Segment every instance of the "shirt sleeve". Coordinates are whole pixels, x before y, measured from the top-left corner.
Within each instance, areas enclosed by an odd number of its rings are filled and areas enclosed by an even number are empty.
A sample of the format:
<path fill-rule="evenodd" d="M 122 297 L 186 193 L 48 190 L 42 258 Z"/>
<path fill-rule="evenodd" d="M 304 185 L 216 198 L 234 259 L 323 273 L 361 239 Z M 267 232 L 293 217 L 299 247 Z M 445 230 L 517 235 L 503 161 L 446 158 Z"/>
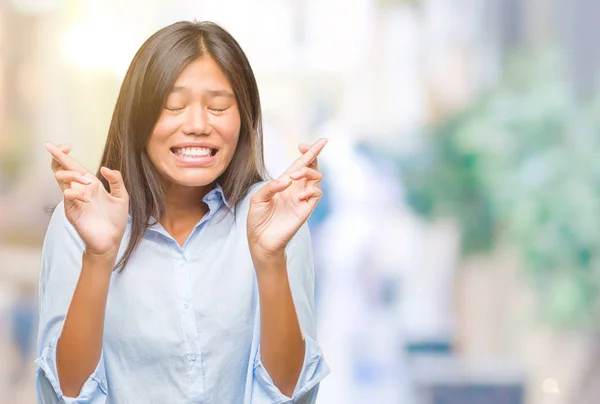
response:
<path fill-rule="evenodd" d="M 274 403 L 281 404 L 285 403 L 314 404 L 318 393 L 319 383 L 331 372 L 324 359 L 321 348 L 316 341 L 316 327 L 314 301 L 314 289 L 315 285 L 314 268 L 311 240 L 308 225 L 304 224 L 291 241 L 286 249 L 288 276 L 293 299 L 305 344 L 305 355 L 302 369 L 292 397 L 285 396 L 274 384 L 262 361 L 259 346 L 253 364 L 252 396 L 251 404 Z"/>
<path fill-rule="evenodd" d="M 60 387 L 56 363 L 56 349 L 68 308 L 71 302 L 81 269 L 82 263 L 82 256 L 85 246 L 76 231 L 68 221 L 65 215 L 62 201 L 53 212 L 43 245 L 39 286 L 39 308 L 40 312 L 38 334 L 35 385 L 38 403 L 45 404 L 55 403 L 102 404 L 106 403 L 107 397 L 107 386 L 103 355 L 102 353 L 96 369 L 85 382 L 78 397 L 65 397 Z"/>

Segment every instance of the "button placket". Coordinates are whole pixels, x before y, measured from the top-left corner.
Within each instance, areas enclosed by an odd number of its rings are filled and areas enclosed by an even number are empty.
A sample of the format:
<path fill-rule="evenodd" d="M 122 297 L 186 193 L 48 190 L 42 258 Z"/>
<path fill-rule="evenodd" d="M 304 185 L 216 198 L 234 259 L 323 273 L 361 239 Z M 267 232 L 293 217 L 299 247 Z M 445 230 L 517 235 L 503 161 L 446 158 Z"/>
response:
<path fill-rule="evenodd" d="M 195 340 L 197 332 L 195 322 L 194 310 L 192 310 L 191 291 L 189 281 L 190 277 L 189 270 L 189 257 L 186 257 L 185 251 L 180 251 L 176 258 L 177 266 L 176 275 L 179 279 L 179 294 L 182 320 L 185 330 L 185 338 L 188 344 L 189 351 L 184 355 L 185 360 L 191 366 L 199 360 L 199 353 L 189 353 L 191 352 L 198 352 L 199 348 Z"/>
<path fill-rule="evenodd" d="M 179 266 L 182 268 L 186 266 L 187 261 L 184 255 L 183 254 L 179 257 L 178 262 Z M 188 309 L 190 304 L 189 303 L 189 302 L 184 300 L 183 305 L 184 309 Z"/>

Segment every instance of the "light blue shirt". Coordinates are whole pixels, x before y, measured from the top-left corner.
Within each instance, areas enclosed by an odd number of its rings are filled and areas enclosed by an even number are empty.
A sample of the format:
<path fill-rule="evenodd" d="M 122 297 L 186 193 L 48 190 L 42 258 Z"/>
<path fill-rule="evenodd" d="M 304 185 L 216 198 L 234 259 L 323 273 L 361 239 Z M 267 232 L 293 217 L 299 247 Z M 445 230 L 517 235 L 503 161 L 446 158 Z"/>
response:
<path fill-rule="evenodd" d="M 209 211 L 196 226 L 182 248 L 158 223 L 151 226 L 124 271 L 112 273 L 107 303 L 102 353 L 97 368 L 85 383 L 77 399 L 65 397 L 61 391 L 56 364 L 56 347 L 81 269 L 84 243 L 66 218 L 62 201 L 55 209 L 48 228 L 43 248 L 40 281 L 40 316 L 36 381 L 37 396 L 40 403 L 76 403 L 161 404 L 200 403 L 204 404 L 315 403 L 319 383 L 329 372 L 316 339 L 314 311 L 314 274 L 311 242 L 307 224 L 303 225 L 287 247 L 287 268 L 289 281 L 306 348 L 302 371 L 292 397 L 288 398 L 275 386 L 260 358 L 260 323 L 257 284 L 246 235 L 246 222 L 250 195 L 258 189 L 258 183 L 238 206 L 236 218 L 229 208 L 219 185 L 204 197 Z M 129 223 L 120 249 L 122 254 L 126 246 L 130 229 Z"/>

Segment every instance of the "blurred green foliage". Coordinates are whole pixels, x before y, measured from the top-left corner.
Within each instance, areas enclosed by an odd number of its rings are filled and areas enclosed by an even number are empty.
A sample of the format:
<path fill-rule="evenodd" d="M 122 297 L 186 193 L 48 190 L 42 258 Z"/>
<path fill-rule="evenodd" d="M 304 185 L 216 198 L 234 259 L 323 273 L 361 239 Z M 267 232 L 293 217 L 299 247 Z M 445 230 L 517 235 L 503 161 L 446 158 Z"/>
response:
<path fill-rule="evenodd" d="M 461 222 L 463 231 L 463 251 L 464 255 L 488 251 L 502 239 L 517 247 L 527 268 L 528 279 L 539 294 L 543 319 L 553 325 L 568 328 L 596 328 L 600 323 L 599 309 L 600 293 L 600 227 L 597 219 L 600 212 L 600 131 L 600 102 L 577 100 L 562 72 L 558 58 L 526 55 L 512 60 L 500 85 L 480 98 L 472 107 L 433 130 L 422 150 L 410 156 L 402 156 L 400 165 L 408 203 L 419 213 L 427 217 L 454 216 Z"/>
<path fill-rule="evenodd" d="M 21 126 L 14 124 L 9 131 L 10 136 L 0 138 L 0 177 L 3 179 L 0 182 L 0 195 L 10 189 L 15 183 L 24 168 L 25 160 L 29 153 L 26 153 L 29 146 L 25 132 Z"/>

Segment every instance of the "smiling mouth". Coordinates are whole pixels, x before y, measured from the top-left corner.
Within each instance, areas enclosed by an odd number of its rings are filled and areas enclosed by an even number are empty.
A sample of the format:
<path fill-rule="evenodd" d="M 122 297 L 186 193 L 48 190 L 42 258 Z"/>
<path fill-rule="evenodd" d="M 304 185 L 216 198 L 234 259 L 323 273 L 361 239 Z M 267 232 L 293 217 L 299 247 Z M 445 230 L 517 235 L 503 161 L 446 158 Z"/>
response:
<path fill-rule="evenodd" d="M 181 148 L 175 147 L 170 149 L 172 153 L 179 157 L 192 159 L 195 158 L 202 158 L 213 157 L 217 153 L 217 149 L 208 148 L 202 147 L 183 147 Z"/>

